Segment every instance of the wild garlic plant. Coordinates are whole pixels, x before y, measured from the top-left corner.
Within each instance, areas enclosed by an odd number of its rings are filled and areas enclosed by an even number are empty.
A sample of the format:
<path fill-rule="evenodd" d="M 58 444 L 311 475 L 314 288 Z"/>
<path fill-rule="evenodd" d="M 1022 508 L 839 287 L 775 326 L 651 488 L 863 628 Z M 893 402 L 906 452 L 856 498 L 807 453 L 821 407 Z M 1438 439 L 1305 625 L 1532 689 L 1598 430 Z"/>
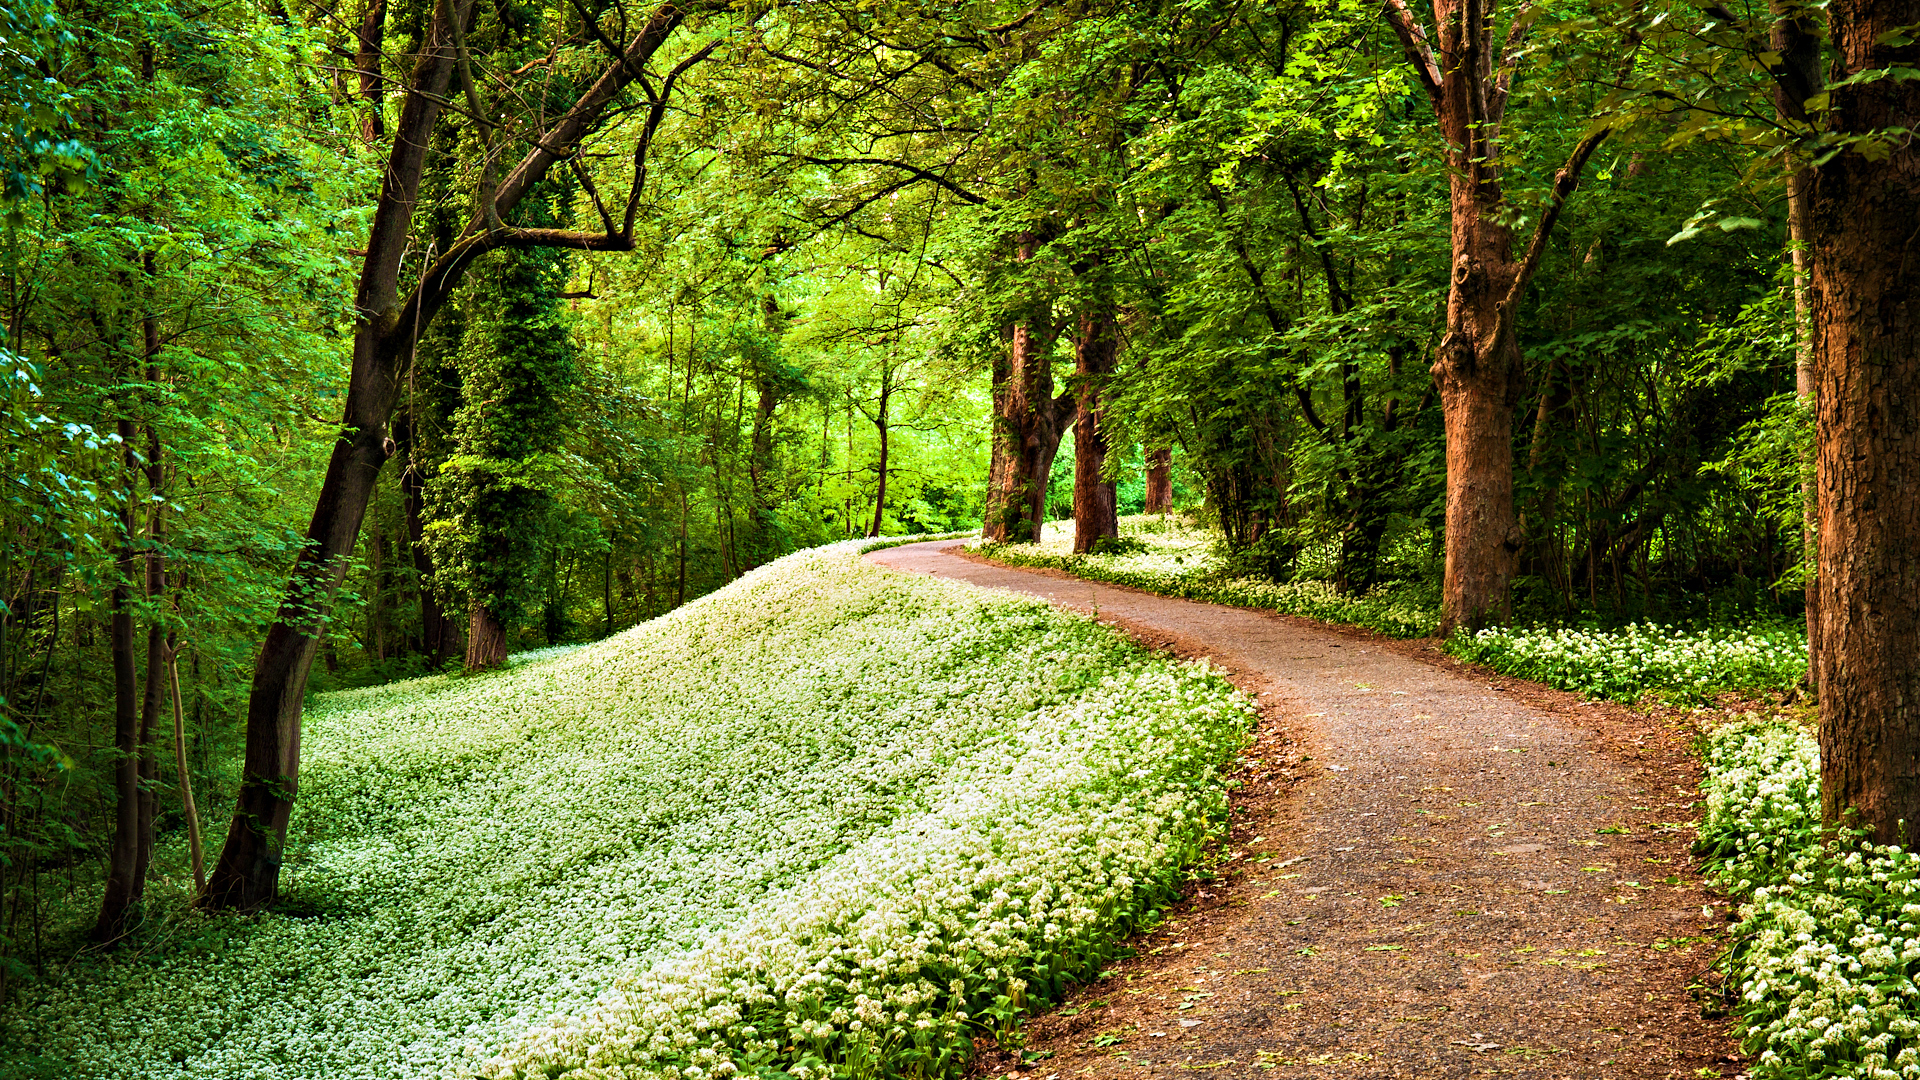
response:
<path fill-rule="evenodd" d="M 1650 691 L 1686 700 L 1702 700 L 1719 690 L 1785 689 L 1801 681 L 1807 670 L 1805 634 L 1789 628 L 1688 630 L 1649 622 L 1613 630 L 1496 628 L 1454 635 L 1447 648 L 1454 654 L 1506 674 L 1597 697 L 1633 702 Z"/>
<path fill-rule="evenodd" d="M 1920 1077 L 1920 990 L 1912 977 L 1920 967 L 1920 861 L 1897 845 L 1877 846 L 1846 830 L 1823 841 L 1819 796 L 1819 756 L 1814 737 L 1786 718 L 1751 716 L 1716 729 L 1705 739 L 1706 810 L 1697 847 L 1728 891 L 1742 900 L 1732 946 L 1723 957 L 1728 989 L 1757 1080 L 1821 1078 L 1904 1080 Z"/>
<path fill-rule="evenodd" d="M 40 1069 L 75 1078 L 402 1078 L 676 1076 L 683 1080 L 755 1071 L 806 1078 L 957 1074 L 974 1033 L 1000 1030 L 1108 957 L 1113 939 L 1154 911 L 1225 815 L 1223 765 L 1246 740 L 1250 704 L 1214 671 L 1154 657 L 1111 630 L 1029 599 L 884 570 L 860 561 L 855 541 L 784 558 L 699 601 L 612 639 L 472 678 L 444 676 L 325 696 L 312 708 L 280 910 L 249 919 L 191 913 L 183 886 L 161 887 L 141 948 L 87 954 L 19 994 L 1 1017 L 0 1074 Z"/>
<path fill-rule="evenodd" d="M 1258 577 L 1233 575 L 1210 533 L 1159 515 L 1139 515 L 1121 519 L 1121 551 L 1073 554 L 1071 522 L 1049 524 L 1038 543 L 1013 544 L 975 543 L 968 550 L 1011 565 L 1060 570 L 1083 578 L 1179 598 L 1231 606 L 1264 608 L 1334 623 L 1360 626 L 1396 637 L 1419 637 L 1433 633 L 1438 613 L 1422 590 L 1406 584 L 1385 584 L 1363 593 L 1343 593 L 1329 581 L 1303 580 L 1282 583 Z"/>

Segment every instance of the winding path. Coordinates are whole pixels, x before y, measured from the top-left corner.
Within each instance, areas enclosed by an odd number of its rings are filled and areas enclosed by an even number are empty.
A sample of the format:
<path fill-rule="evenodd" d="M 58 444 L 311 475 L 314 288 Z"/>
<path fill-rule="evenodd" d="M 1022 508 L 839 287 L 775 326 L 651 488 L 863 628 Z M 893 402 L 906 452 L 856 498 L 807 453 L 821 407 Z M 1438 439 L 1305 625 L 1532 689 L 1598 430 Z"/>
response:
<path fill-rule="evenodd" d="M 1032 1026 L 1027 1065 L 1008 1055 L 989 1057 L 985 1069 L 1035 1077 L 1147 1077 L 1205 1069 L 1232 1076 L 1451 1077 L 1659 1077 L 1739 1074 L 1723 1021 L 1704 1021 L 1696 990 L 1724 925 L 1722 901 L 1702 886 L 1686 854 L 1695 797 L 1682 732 L 1662 720 L 1421 658 L 1420 649 L 1263 612 L 1186 601 L 970 559 L 954 540 L 897 547 L 866 556 L 878 565 L 1028 593 L 1118 623 L 1149 645 L 1212 658 L 1262 702 L 1263 728 L 1243 767 L 1226 870 L 1137 946 L 1141 953 Z"/>

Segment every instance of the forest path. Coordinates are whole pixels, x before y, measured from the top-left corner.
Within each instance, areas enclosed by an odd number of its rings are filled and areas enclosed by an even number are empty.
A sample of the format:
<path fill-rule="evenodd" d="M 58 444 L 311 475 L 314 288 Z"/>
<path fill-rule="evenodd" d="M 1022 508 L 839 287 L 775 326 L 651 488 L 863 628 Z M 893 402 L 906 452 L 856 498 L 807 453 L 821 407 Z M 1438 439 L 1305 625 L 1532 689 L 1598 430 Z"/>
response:
<path fill-rule="evenodd" d="M 1724 902 L 1702 886 L 1688 856 L 1697 772 L 1682 730 L 1665 720 L 1448 663 L 1430 644 L 1393 642 L 1272 613 L 1186 601 L 977 560 L 949 541 L 895 547 L 866 556 L 877 565 L 1028 593 L 1120 625 L 1149 646 L 1212 659 L 1261 702 L 1261 732 L 1243 762 L 1226 864 L 1161 926 L 1133 943 L 1140 953 L 1031 1026 L 1026 1058 L 988 1052 L 976 1072 L 1033 1079 L 1171 1076 L 1205 1068 L 1225 1077 L 1688 1077 L 1738 1074 L 1733 1043 L 1689 991 L 1721 944 Z"/>

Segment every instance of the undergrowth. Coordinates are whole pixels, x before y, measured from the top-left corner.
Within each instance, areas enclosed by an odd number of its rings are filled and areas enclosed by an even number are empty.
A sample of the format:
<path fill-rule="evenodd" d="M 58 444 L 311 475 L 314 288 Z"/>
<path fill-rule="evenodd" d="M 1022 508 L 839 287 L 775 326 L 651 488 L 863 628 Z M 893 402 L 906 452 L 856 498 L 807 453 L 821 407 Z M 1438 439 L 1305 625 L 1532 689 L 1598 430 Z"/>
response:
<path fill-rule="evenodd" d="M 1820 829 L 1819 756 L 1814 737 L 1788 718 L 1749 716 L 1710 732 L 1704 745 L 1706 812 L 1697 846 L 1721 884 L 1742 901 L 1731 947 L 1721 960 L 1746 1051 L 1757 1056 L 1752 1072 L 1756 1080 L 1891 1080 L 1920 1077 L 1920 990 L 1912 977 L 1920 962 L 1920 859 L 1897 846 L 1873 845 L 1851 830 L 1823 840 Z"/>
<path fill-rule="evenodd" d="M 1235 574 L 1209 533 L 1160 515 L 1139 515 L 1121 519 L 1120 540 L 1092 553 L 1074 554 L 1069 529 L 1050 525 L 1037 543 L 1004 544 L 981 541 L 968 550 L 1011 566 L 1057 569 L 1083 578 L 1173 597 L 1233 606 L 1259 608 L 1336 623 L 1358 626 L 1396 637 L 1409 638 L 1430 635 L 1438 623 L 1431 590 L 1407 583 L 1388 583 L 1361 594 L 1342 593 L 1330 581 L 1306 580 L 1281 583 L 1262 577 Z"/>
<path fill-rule="evenodd" d="M 1612 630 L 1536 628 L 1502 628 L 1455 634 L 1446 645 L 1451 653 L 1501 673 L 1600 698 L 1633 702 L 1650 692 L 1681 701 L 1703 701 L 1722 690 L 1787 690 L 1800 682 L 1808 671 L 1805 631 L 1785 626 L 1688 630 L 1646 622 Z"/>
<path fill-rule="evenodd" d="M 956 1076 L 977 1034 L 1008 1036 L 1021 1016 L 1110 958 L 1116 937 L 1154 916 L 1226 812 L 1220 767 L 1243 744 L 1252 714 L 1245 699 L 1209 669 L 1155 658 L 1111 630 L 1032 600 L 869 567 L 860 540 L 784 558 L 697 602 L 604 642 L 536 657 L 479 677 L 441 676 L 324 696 L 311 709 L 281 906 L 256 918 L 194 914 L 179 876 L 154 883 L 147 921 L 133 946 L 104 953 L 83 949 L 84 910 L 61 928 L 74 959 L 43 982 L 25 987 L 0 1017 L 0 1076 L 125 1078 L 726 1077 Z"/>

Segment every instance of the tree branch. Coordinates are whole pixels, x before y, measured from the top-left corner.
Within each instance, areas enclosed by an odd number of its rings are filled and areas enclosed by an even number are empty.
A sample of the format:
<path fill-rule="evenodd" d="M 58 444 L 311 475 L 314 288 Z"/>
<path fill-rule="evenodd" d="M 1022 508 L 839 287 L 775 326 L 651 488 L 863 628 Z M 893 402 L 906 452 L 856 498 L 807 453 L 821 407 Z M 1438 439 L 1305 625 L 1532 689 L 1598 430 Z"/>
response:
<path fill-rule="evenodd" d="M 820 158 L 803 155 L 793 155 L 811 164 L 834 166 L 871 165 L 898 169 L 906 172 L 918 179 L 930 182 L 948 191 L 970 205 L 983 206 L 988 204 L 988 200 L 964 189 L 943 177 L 929 171 L 901 161 L 877 158 Z"/>
<path fill-rule="evenodd" d="M 1432 49 L 1424 30 L 1404 0 L 1386 0 L 1381 10 L 1402 44 L 1407 58 L 1437 114 L 1441 108 L 1441 73 L 1435 61 Z"/>

